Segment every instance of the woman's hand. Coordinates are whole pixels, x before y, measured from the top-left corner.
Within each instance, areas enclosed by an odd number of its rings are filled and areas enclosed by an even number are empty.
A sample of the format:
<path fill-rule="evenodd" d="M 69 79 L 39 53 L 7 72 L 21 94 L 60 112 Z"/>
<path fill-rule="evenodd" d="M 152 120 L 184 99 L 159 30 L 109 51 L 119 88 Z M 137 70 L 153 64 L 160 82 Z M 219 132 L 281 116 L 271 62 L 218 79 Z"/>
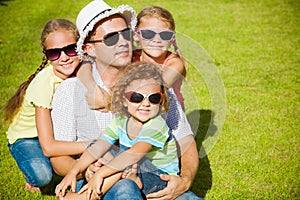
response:
<path fill-rule="evenodd" d="M 94 163 L 89 166 L 86 171 L 85 176 L 86 180 L 89 181 L 95 173 L 98 170 L 104 165 L 108 163 L 108 161 L 106 159 L 102 158 L 99 159 Z"/>
<path fill-rule="evenodd" d="M 99 173 L 95 173 L 86 185 L 84 185 L 82 189 L 77 193 L 79 194 L 83 194 L 81 193 L 86 192 L 86 199 L 90 200 L 95 199 L 100 199 L 100 198 L 102 195 L 101 189 L 104 179 Z"/>

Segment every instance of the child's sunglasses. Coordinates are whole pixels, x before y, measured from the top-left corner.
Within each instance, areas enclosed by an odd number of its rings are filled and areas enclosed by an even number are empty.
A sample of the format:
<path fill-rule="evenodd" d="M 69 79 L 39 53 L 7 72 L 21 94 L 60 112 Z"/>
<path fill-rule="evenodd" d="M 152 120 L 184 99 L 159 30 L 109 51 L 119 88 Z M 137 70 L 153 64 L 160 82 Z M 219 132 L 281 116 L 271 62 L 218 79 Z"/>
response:
<path fill-rule="evenodd" d="M 93 43 L 102 42 L 107 46 L 112 46 L 116 44 L 119 40 L 119 35 L 121 34 L 126 40 L 131 41 L 132 39 L 132 30 L 129 28 L 127 28 L 117 32 L 112 32 L 105 35 L 104 36 L 102 40 L 94 40 L 86 42 L 88 43 Z"/>
<path fill-rule="evenodd" d="M 169 41 L 172 40 L 175 34 L 175 32 L 170 30 L 160 31 L 162 32 L 156 32 L 152 30 L 148 29 L 140 29 L 142 30 L 137 30 L 137 34 L 138 32 L 142 37 L 143 39 L 150 40 L 154 38 L 156 34 L 159 34 L 160 38 L 165 41 Z"/>
<path fill-rule="evenodd" d="M 136 103 L 140 103 L 146 98 L 148 99 L 150 103 L 155 104 L 160 104 L 163 98 L 162 92 L 161 94 L 160 92 L 156 93 L 149 94 L 147 95 L 131 91 L 129 92 L 125 92 L 125 97 L 130 101 L 128 102 Z"/>
<path fill-rule="evenodd" d="M 64 51 L 66 55 L 71 56 L 75 56 L 77 55 L 76 48 L 76 42 L 75 44 L 71 44 L 61 48 L 55 48 L 51 49 L 43 50 L 43 52 L 46 56 L 48 60 L 53 61 L 59 59 L 60 55 L 61 55 L 61 51 Z"/>

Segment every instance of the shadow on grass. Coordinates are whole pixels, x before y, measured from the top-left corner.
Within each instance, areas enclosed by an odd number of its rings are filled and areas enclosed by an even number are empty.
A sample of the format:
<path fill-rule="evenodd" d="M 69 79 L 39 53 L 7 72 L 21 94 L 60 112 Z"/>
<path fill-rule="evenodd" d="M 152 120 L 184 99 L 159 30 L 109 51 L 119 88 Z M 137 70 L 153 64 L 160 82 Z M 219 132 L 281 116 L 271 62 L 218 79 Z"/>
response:
<path fill-rule="evenodd" d="M 0 0 L 0 6 L 7 6 L 6 2 L 10 1 L 12 0 Z"/>
<path fill-rule="evenodd" d="M 195 110 L 188 114 L 187 115 L 188 121 L 190 122 L 191 126 L 192 129 L 195 134 L 195 138 L 197 146 L 198 152 L 202 146 L 202 142 L 208 137 L 214 135 L 217 129 L 217 127 L 213 124 L 214 114 L 211 110 Z M 205 197 L 208 191 L 211 189 L 212 185 L 212 171 L 211 169 L 209 160 L 206 154 L 204 155 L 206 156 L 199 158 L 199 167 L 193 183 L 191 187 L 191 191 L 193 191 L 196 195 L 201 197 Z"/>
<path fill-rule="evenodd" d="M 58 185 L 62 180 L 64 178 L 56 174 L 54 174 L 52 179 L 50 183 L 46 186 L 42 188 L 41 187 L 41 191 L 42 195 L 53 196 L 55 196 L 55 191 L 56 185 Z"/>

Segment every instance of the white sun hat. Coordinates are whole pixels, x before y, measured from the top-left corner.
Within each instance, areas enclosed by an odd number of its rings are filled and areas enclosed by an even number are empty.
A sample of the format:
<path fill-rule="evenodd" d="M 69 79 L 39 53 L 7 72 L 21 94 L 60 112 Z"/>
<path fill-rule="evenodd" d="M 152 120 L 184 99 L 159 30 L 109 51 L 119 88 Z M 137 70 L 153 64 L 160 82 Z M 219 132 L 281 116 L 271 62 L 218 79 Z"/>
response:
<path fill-rule="evenodd" d="M 122 5 L 118 7 L 114 8 L 111 7 L 106 3 L 102 0 L 94 0 L 85 6 L 79 13 L 77 17 L 76 24 L 80 34 L 80 37 L 77 43 L 77 50 L 79 58 L 83 58 L 82 57 L 85 53 L 82 48 L 83 45 L 86 38 L 90 31 L 92 31 L 96 23 L 97 23 L 103 19 L 104 19 L 115 14 L 119 14 L 125 19 L 128 26 L 133 30 L 134 30 L 137 22 L 136 13 L 133 8 L 128 5 Z"/>

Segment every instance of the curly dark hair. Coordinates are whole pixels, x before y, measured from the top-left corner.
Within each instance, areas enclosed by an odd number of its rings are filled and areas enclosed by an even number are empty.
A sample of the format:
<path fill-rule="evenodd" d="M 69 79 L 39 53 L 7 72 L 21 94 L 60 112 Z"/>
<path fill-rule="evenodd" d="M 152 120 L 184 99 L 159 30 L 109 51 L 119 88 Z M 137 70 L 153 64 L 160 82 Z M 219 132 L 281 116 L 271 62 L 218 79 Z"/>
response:
<path fill-rule="evenodd" d="M 162 73 L 161 72 L 160 67 L 150 63 L 136 62 L 126 67 L 126 68 L 123 75 L 119 80 L 117 84 L 115 85 L 114 90 L 112 97 L 112 103 L 111 108 L 112 112 L 119 115 L 120 116 L 127 116 L 128 118 L 129 114 L 127 109 L 123 104 L 125 100 L 124 94 L 127 87 L 132 81 L 138 80 L 142 80 L 153 79 L 159 83 L 161 87 L 161 92 L 163 95 L 163 100 L 161 104 L 162 109 L 167 112 L 169 109 L 169 101 L 167 93 L 167 88 L 165 83 L 162 77 Z"/>

